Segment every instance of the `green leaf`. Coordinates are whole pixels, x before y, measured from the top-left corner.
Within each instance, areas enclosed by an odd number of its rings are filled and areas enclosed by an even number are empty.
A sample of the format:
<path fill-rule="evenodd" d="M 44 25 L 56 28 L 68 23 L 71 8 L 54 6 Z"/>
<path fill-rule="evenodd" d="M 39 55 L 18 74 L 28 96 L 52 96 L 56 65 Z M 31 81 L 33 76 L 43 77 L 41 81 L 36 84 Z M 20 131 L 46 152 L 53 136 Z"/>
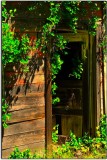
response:
<path fill-rule="evenodd" d="M 16 9 L 14 9 L 14 12 L 16 12 Z"/>
<path fill-rule="evenodd" d="M 19 62 L 22 64 L 27 64 L 28 62 L 28 60 L 25 60 L 23 59 Z"/>

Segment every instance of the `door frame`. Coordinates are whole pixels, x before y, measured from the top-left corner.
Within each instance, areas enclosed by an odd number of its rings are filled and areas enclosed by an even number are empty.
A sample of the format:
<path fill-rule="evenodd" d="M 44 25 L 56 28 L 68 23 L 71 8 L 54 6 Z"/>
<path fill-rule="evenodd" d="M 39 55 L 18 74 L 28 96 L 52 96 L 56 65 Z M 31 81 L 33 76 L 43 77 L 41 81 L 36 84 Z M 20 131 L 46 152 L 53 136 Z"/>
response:
<path fill-rule="evenodd" d="M 95 73 L 96 75 L 95 69 L 96 71 L 96 66 L 94 70 L 93 72 L 93 43 L 95 39 L 93 36 L 89 35 L 88 31 L 84 30 L 78 30 L 78 32 L 74 34 L 75 33 L 63 33 L 63 31 L 58 34 L 62 35 L 67 41 L 72 42 L 83 42 L 82 49 L 82 57 L 84 61 L 85 68 L 85 72 L 83 78 L 83 84 L 85 84 L 85 89 L 83 89 L 83 97 L 85 97 L 85 101 L 83 103 L 83 133 L 85 132 L 89 132 L 89 133 L 95 130 L 95 129 L 96 107 L 94 102 L 93 101 L 93 95 L 96 99 L 96 93 L 95 91 L 96 87 L 94 86 L 96 78 Z M 46 149 L 51 143 L 52 127 L 52 99 L 51 88 L 51 84 L 47 79 L 48 75 L 50 78 L 50 67 L 49 63 L 46 62 L 45 65 L 45 70 L 46 76 L 45 80 L 46 82 L 46 86 L 48 85 L 49 88 L 48 93 L 46 90 L 45 95 L 45 109 L 46 126 L 45 131 L 46 129 Z M 49 62 L 50 59 L 49 54 L 46 59 L 48 60 L 45 60 Z M 94 62 L 96 61 L 95 54 L 96 56 L 96 52 L 95 50 L 94 58 Z M 48 126 L 49 123 L 51 123 L 51 125 Z M 96 44 L 94 47 L 96 48 Z M 48 99 L 48 103 L 46 102 Z M 94 79 L 94 84 L 93 82 Z M 93 123 L 91 122 L 94 121 Z M 96 63 L 94 64 L 96 65 Z M 94 72 L 94 76 L 93 74 Z M 93 87 L 95 88 L 92 88 Z"/>
<path fill-rule="evenodd" d="M 83 102 L 83 133 L 85 132 L 89 132 L 89 134 L 93 134 L 91 133 L 94 132 L 95 124 L 95 109 L 96 109 L 95 105 L 93 101 L 93 97 L 91 97 L 95 95 L 95 87 L 93 90 L 94 85 L 93 78 L 95 82 L 95 75 L 94 74 L 94 79 L 92 74 L 94 73 L 93 68 L 93 40 L 96 40 L 92 37 L 94 36 L 89 35 L 88 31 L 82 30 L 78 30 L 78 32 L 74 34 L 75 33 L 59 33 L 69 42 L 82 42 L 82 58 L 84 62 L 85 72 L 84 70 L 83 79 L 83 84 L 85 84 L 85 90 L 83 85 L 83 97 L 86 99 Z M 94 55 L 95 57 L 95 54 Z M 94 59 L 95 61 L 95 58 Z"/>

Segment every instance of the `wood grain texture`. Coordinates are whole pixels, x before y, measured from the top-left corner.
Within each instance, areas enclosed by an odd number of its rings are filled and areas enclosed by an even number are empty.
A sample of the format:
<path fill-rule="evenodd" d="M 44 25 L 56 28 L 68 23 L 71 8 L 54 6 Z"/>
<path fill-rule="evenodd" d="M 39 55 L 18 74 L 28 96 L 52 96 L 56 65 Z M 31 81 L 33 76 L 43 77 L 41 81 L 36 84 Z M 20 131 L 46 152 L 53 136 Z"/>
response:
<path fill-rule="evenodd" d="M 11 118 L 8 122 L 9 126 L 8 128 L 4 129 L 4 132 L 2 146 L 2 158 L 8 158 L 9 155 L 12 151 L 15 146 L 18 146 L 20 150 L 23 150 L 29 148 L 33 151 L 36 150 L 40 149 L 40 150 L 45 148 L 45 79 L 44 60 L 43 56 L 39 56 L 41 55 L 35 51 L 32 50 L 29 54 L 32 57 L 29 61 L 28 68 L 29 66 L 29 72 L 25 73 L 22 72 L 22 68 L 16 64 L 12 64 L 12 63 L 8 65 L 5 71 L 5 81 L 6 79 L 5 87 L 7 99 L 6 99 L 10 105 L 8 112 L 12 114 Z M 36 36 L 38 34 L 36 33 L 32 33 L 32 36 Z M 22 34 L 21 32 L 20 35 Z"/>
<path fill-rule="evenodd" d="M 21 94 L 14 96 L 12 103 L 12 106 L 17 106 L 15 105 L 19 106 L 22 105 L 20 106 L 26 105 L 30 105 L 28 106 L 36 104 L 35 105 L 35 107 L 38 103 L 40 105 L 44 105 L 45 104 L 44 93 L 43 92 L 41 93 L 29 93 L 26 95 Z"/>
<path fill-rule="evenodd" d="M 38 107 L 39 108 L 33 108 L 21 110 L 17 111 L 11 112 L 11 119 L 8 121 L 6 122 L 9 124 L 18 122 L 30 120 L 39 119 L 45 117 L 45 111 L 43 107 L 42 109 Z"/>
<path fill-rule="evenodd" d="M 39 92 L 41 93 L 34 92 L 36 93 L 27 93 L 26 95 L 20 94 L 19 93 L 19 97 L 26 98 L 30 98 L 35 97 L 39 98 L 44 96 L 44 92 Z"/>
<path fill-rule="evenodd" d="M 18 78 L 15 84 L 15 85 L 27 83 L 29 80 L 30 85 L 31 83 L 35 83 L 39 82 L 39 83 L 44 81 L 44 74 L 37 74 L 32 77 L 34 78 L 30 77 L 26 78 L 27 80 L 26 82 L 24 77 L 23 77 L 19 78 L 21 77 Z"/>
<path fill-rule="evenodd" d="M 47 51 L 45 62 L 45 125 L 46 123 L 45 127 L 46 129 L 45 140 L 45 144 L 46 142 L 45 146 L 48 151 L 47 154 L 47 158 L 49 153 L 50 154 L 49 152 L 51 152 L 52 136 L 52 99 L 51 84 L 51 70 L 50 57 L 51 59 L 50 55 L 51 45 L 47 48 L 48 53 Z M 50 41 L 51 43 L 51 40 Z"/>
<path fill-rule="evenodd" d="M 38 92 L 38 87 L 42 86 L 43 88 L 44 86 L 44 82 L 42 81 L 40 82 L 38 82 L 26 84 L 27 83 L 21 84 L 17 84 L 16 86 L 16 84 L 11 82 L 10 85 L 8 82 L 5 86 L 6 90 L 7 89 L 12 87 L 12 92 L 14 89 L 14 88 L 18 87 L 19 88 L 20 87 L 23 94 L 25 91 L 26 87 L 28 92 L 29 90 L 31 93 L 31 89 L 33 89 L 32 85 L 33 86 L 37 89 Z M 23 91 L 24 91 L 24 92 L 23 92 Z"/>
<path fill-rule="evenodd" d="M 39 107 L 39 110 L 44 112 L 44 105 L 40 104 L 41 105 L 37 104 L 36 105 L 34 104 L 30 105 L 24 104 L 26 105 L 19 105 L 21 106 L 17 105 L 11 106 L 8 111 L 11 112 L 15 111 L 28 109 L 35 108 L 38 110 Z"/>
<path fill-rule="evenodd" d="M 4 130 L 4 136 L 12 135 L 16 134 L 29 132 L 32 131 L 36 131 L 36 130 L 41 128 L 45 128 L 45 118 L 41 118 L 41 119 L 34 120 L 23 122 L 10 125 L 9 126 L 9 127 Z"/>
<path fill-rule="evenodd" d="M 69 136 L 70 130 L 77 136 L 82 136 L 82 116 L 63 116 L 65 115 L 61 116 L 62 130 L 62 134 L 68 136 Z"/>
<path fill-rule="evenodd" d="M 19 150 L 22 151 L 24 151 L 26 149 L 30 149 L 33 154 L 35 151 L 39 151 L 40 152 L 44 151 L 45 143 L 45 141 L 40 141 L 37 143 L 31 143 L 24 145 L 20 146 Z M 6 158 L 5 159 L 9 157 L 10 153 L 14 150 L 14 147 L 11 148 L 2 150 L 2 158 Z"/>
<path fill-rule="evenodd" d="M 42 129 L 38 129 L 35 131 L 24 133 L 17 134 L 4 137 L 3 140 L 2 145 L 2 149 L 6 149 L 11 148 L 17 146 L 28 145 L 26 144 L 32 143 L 30 142 L 36 143 L 40 141 L 43 141 L 45 136 L 45 132 L 44 128 L 40 128 Z"/>
<path fill-rule="evenodd" d="M 32 83 L 43 82 L 44 82 L 44 74 L 37 74 L 39 75 L 35 75 L 33 80 Z"/>
<path fill-rule="evenodd" d="M 44 82 L 40 83 L 41 82 L 35 83 L 34 83 L 27 85 L 29 86 L 23 85 L 14 85 L 11 91 L 9 92 L 13 95 L 21 93 L 22 95 L 22 93 L 25 94 L 25 90 L 26 90 L 26 94 L 31 93 L 33 93 L 38 92 L 36 93 L 44 92 L 45 87 Z"/>
<path fill-rule="evenodd" d="M 18 63 L 17 65 L 12 63 L 9 63 L 5 69 L 6 76 L 9 76 L 15 74 L 16 76 L 20 75 L 18 76 L 22 75 L 24 78 L 26 74 L 25 72 L 24 74 L 21 68 L 19 69 Z M 35 69 L 34 72 L 35 70 L 34 74 L 36 75 L 40 74 L 44 74 L 44 61 L 42 57 L 40 58 L 39 56 L 38 58 L 36 57 Z M 29 52 L 30 57 L 34 56 L 32 53 L 35 51 L 30 51 L 32 52 Z M 31 69 L 30 69 L 28 73 L 27 71 L 27 75 L 31 75 Z M 31 68 L 31 66 L 29 64 L 29 68 Z M 33 66 L 34 64 L 33 62 L 32 64 Z M 33 69 L 34 69 L 34 66 L 32 68 Z"/>

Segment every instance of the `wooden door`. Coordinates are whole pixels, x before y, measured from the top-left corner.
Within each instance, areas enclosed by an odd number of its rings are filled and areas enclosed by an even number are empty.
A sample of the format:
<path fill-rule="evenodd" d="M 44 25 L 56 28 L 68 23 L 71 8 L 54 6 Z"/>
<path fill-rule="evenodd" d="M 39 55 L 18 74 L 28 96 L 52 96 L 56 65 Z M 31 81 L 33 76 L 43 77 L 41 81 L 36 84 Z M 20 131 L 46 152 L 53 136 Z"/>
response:
<path fill-rule="evenodd" d="M 86 55 L 87 46 L 87 42 L 88 36 L 87 38 L 86 34 L 84 39 L 84 35 L 80 34 L 74 35 L 76 36 L 69 34 L 64 34 L 64 36 L 69 42 L 67 43 L 66 52 L 68 52 L 68 54 L 66 55 L 61 54 L 61 58 L 64 62 L 62 66 L 61 70 L 57 76 L 56 81 L 56 82 L 58 86 L 57 92 L 57 96 L 60 98 L 60 102 L 55 106 L 53 108 L 53 125 L 58 124 L 59 124 L 59 134 L 66 135 L 68 136 L 70 132 L 71 131 L 77 135 L 75 136 L 82 136 L 83 124 L 84 116 L 83 118 L 84 108 L 84 90 L 87 84 L 84 85 L 84 72 L 82 73 L 81 78 L 77 76 L 77 78 L 74 77 L 76 76 L 71 76 L 73 72 L 74 70 L 75 72 L 76 67 L 78 68 L 79 63 L 83 63 L 83 68 Z"/>

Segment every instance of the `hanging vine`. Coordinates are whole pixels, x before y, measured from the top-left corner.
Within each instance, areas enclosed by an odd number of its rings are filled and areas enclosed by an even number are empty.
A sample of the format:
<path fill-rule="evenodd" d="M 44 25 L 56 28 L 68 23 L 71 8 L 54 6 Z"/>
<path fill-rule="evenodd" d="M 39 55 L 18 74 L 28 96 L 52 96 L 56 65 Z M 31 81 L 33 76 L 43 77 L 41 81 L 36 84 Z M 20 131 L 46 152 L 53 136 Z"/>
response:
<path fill-rule="evenodd" d="M 88 2 L 66 1 L 68 2 L 61 1 L 63 2 L 57 1 L 59 2 L 51 2 L 53 1 L 47 3 L 51 4 L 50 5 L 50 15 L 47 19 L 47 22 L 43 27 L 41 40 L 40 38 L 36 43 L 36 47 L 41 47 L 42 52 L 44 53 L 48 52 L 47 50 L 47 46 L 48 46 L 50 42 L 49 41 L 50 39 L 54 40 L 52 41 L 53 43 L 51 53 L 51 63 L 52 81 L 52 95 L 55 96 L 56 94 L 56 90 L 58 87 L 55 81 L 56 76 L 61 69 L 62 64 L 64 63 L 61 59 L 59 52 L 59 51 L 63 52 L 60 54 L 67 54 L 64 50 L 66 46 L 67 42 L 64 38 L 63 36 L 59 35 L 55 29 L 56 29 L 63 19 L 67 19 L 68 26 L 71 28 L 71 32 L 75 33 L 77 32 L 78 24 L 80 20 L 83 15 L 87 17 L 88 17 L 87 25 L 86 29 L 88 29 L 89 33 L 95 36 L 97 24 L 95 23 L 100 19 L 96 16 L 95 12 L 99 10 L 100 9 L 94 1 L 94 3 L 90 1 Z M 80 79 L 83 71 L 83 63 L 78 63 L 77 67 L 78 68 L 74 70 L 72 74 L 69 74 L 69 78 L 71 76 L 77 77 L 76 78 Z M 57 97 L 54 97 L 52 102 L 54 105 L 61 100 Z M 82 7 L 85 6 L 87 6 L 91 13 L 90 18 L 88 15 L 87 8 Z"/>
<path fill-rule="evenodd" d="M 91 34 L 95 35 L 97 26 L 96 21 L 98 21 L 98 17 L 96 16 L 95 12 L 99 10 L 99 7 L 98 7 L 96 2 L 90 2 L 92 1 L 87 2 L 79 1 L 51 1 L 45 3 L 49 3 L 49 7 L 50 13 L 49 17 L 46 20 L 46 24 L 42 26 L 42 36 L 36 42 L 35 46 L 36 48 L 41 50 L 42 53 L 47 54 L 48 50 L 47 49 L 50 44 L 50 38 L 52 41 L 50 55 L 51 53 L 51 66 L 52 86 L 52 96 L 56 96 L 56 93 L 57 85 L 55 81 L 56 77 L 58 73 L 61 69 L 62 64 L 64 63 L 61 59 L 60 54 L 67 54 L 65 50 L 64 49 L 66 48 L 67 42 L 62 35 L 58 34 L 56 30 L 63 20 L 66 19 L 66 25 L 70 27 L 72 33 L 76 33 L 79 25 L 81 24 L 81 28 L 88 30 Z M 3 20 L 2 25 L 2 43 L 3 41 L 2 48 L 2 63 L 4 67 L 5 67 L 7 63 L 20 63 L 24 68 L 28 66 L 27 65 L 29 58 L 28 53 L 30 49 L 29 43 L 29 39 L 27 35 L 22 36 L 21 40 L 19 40 L 16 36 L 12 27 L 8 22 L 9 19 L 13 16 L 16 11 L 15 9 L 10 11 L 8 15 L 4 2 L 2 2 L 2 8 L 3 6 L 2 13 Z M 82 76 L 83 68 L 81 62 L 79 66 L 79 70 L 75 70 L 75 72 L 71 74 L 77 78 L 80 78 L 81 74 Z M 58 97 L 55 97 L 52 102 L 54 105 L 58 102 L 60 101 Z M 85 25 L 82 21 L 83 16 L 86 20 L 86 24 Z M 32 10 L 32 7 L 30 7 L 29 13 L 30 15 L 30 10 Z M 91 15 L 87 15 L 90 10 Z M 85 6 L 88 6 L 88 13 L 87 11 L 87 7 Z M 33 9 L 35 9 L 34 5 Z M 6 108 L 8 108 L 7 105 Z"/>

